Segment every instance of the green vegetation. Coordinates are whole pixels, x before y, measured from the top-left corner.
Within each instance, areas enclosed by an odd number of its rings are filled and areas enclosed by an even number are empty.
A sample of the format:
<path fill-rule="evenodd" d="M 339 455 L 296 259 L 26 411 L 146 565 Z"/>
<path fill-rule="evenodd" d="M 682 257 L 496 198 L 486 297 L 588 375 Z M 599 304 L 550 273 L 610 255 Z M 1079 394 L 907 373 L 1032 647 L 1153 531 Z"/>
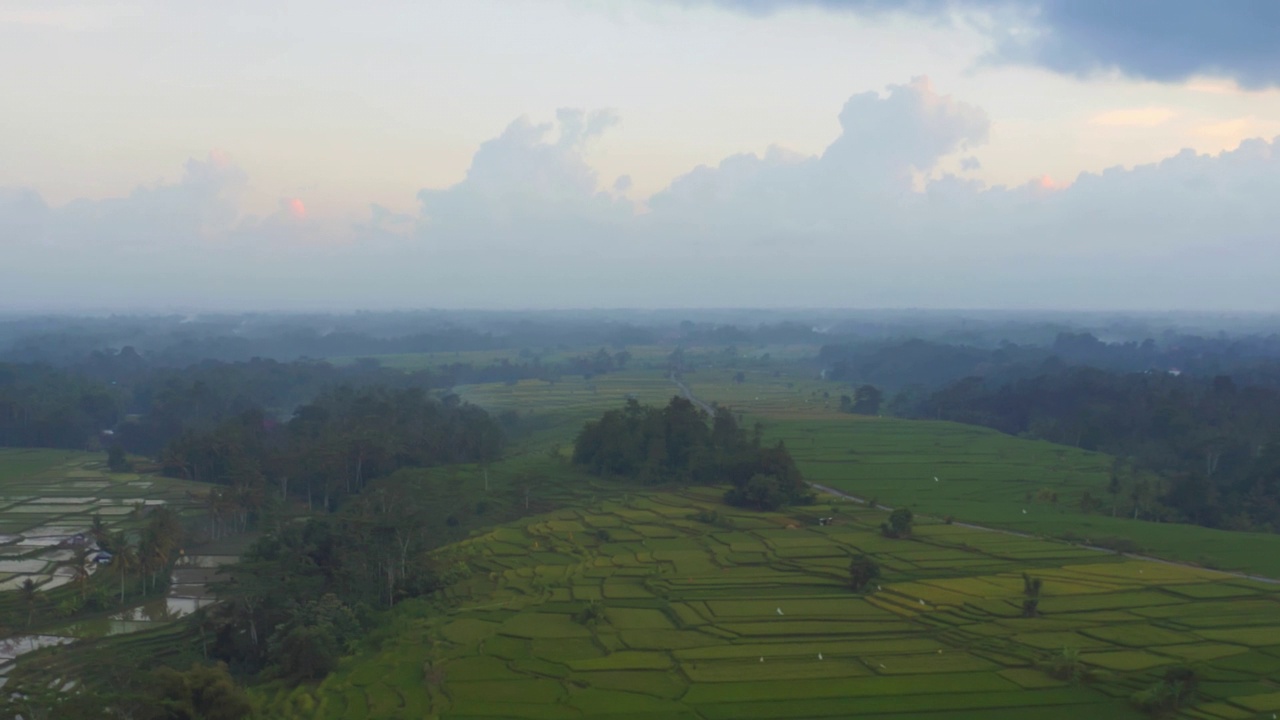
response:
<path fill-rule="evenodd" d="M 630 499 L 588 501 L 479 533 L 436 554 L 467 568 L 432 604 L 404 603 L 390 616 L 381 646 L 360 652 L 315 687 L 274 684 L 254 692 L 269 717 L 468 717 L 549 718 L 608 715 L 623 717 L 847 717 L 851 706 L 884 717 L 1064 717 L 1085 713 L 1109 719 L 1138 716 L 1129 696 L 1159 683 L 1194 655 L 1201 702 L 1244 710 L 1280 669 L 1280 637 L 1258 649 L 1222 639 L 1215 632 L 1250 627 L 1256 638 L 1280 629 L 1274 610 L 1280 588 L 1199 570 L 1087 553 L 1066 545 L 920 519 L 910 540 L 884 540 L 878 530 L 887 513 L 845 505 L 829 526 L 801 519 L 820 508 L 797 507 L 790 513 L 759 513 L 719 505 L 715 488 L 630 494 Z M 847 569 L 858 554 L 884 568 L 876 589 L 852 598 Z M 1051 590 L 1037 619 L 1022 617 L 1027 568 Z M 704 511 L 730 518 L 731 530 L 690 519 Z M 1240 663 L 1249 654 L 1277 658 L 1273 663 Z M 1199 599 L 1211 587 L 1229 597 Z M 610 528 L 608 541 L 588 530 Z M 1084 650 L 1064 654 L 1064 644 Z"/>
<path fill-rule="evenodd" d="M 1117 545 L 1119 549 L 1280 578 L 1280 534 L 1257 532 L 1234 532 L 1171 522 L 1135 521 L 1130 517 L 1112 516 L 1110 506 L 1088 512 L 1081 509 L 1079 500 L 1086 493 L 1105 498 L 1112 465 L 1110 456 L 1045 442 L 1011 437 L 990 429 L 955 423 L 852 416 L 805 401 L 813 390 L 809 385 L 788 390 L 781 380 L 754 388 L 761 400 L 756 409 L 745 403 L 746 418 L 763 423 L 765 442 L 784 440 L 805 479 L 891 506 L 908 506 L 916 512 L 1045 536 L 1061 537 L 1099 546 Z M 732 390 L 732 385 L 703 382 L 689 384 L 700 397 L 716 399 L 721 388 Z M 1057 493 L 1057 502 L 1036 499 L 1042 487 Z"/>
<path fill-rule="evenodd" d="M 887 521 L 881 525 L 881 534 L 888 538 L 905 538 L 911 535 L 914 519 L 914 515 L 909 508 L 897 508 L 890 513 Z"/>
<path fill-rule="evenodd" d="M 780 442 L 775 447 L 761 447 L 758 431 L 749 438 L 729 411 L 722 409 L 716 411 L 708 427 L 706 414 L 685 398 L 673 397 L 666 407 L 660 409 L 629 400 L 623 409 L 606 412 L 599 420 L 588 422 L 577 436 L 572 460 L 597 475 L 625 477 L 648 485 L 663 483 L 687 484 L 730 483 L 733 487 L 724 494 L 726 503 L 763 510 L 773 510 L 806 496 L 806 486 L 784 444 Z"/>
<path fill-rule="evenodd" d="M 104 471 L 155 467 L 122 444 L 83 458 L 78 470 L 108 488 L 152 481 L 182 521 L 216 533 L 258 528 L 267 531 L 214 586 L 223 602 L 182 624 L 32 653 L 10 672 L 11 687 L 31 688 L 75 678 L 80 696 L 120 709 L 148 683 L 171 689 L 165 701 L 191 716 L 211 713 L 190 705 L 201 687 L 224 687 L 220 659 L 248 690 L 258 718 L 713 718 L 864 717 L 953 719 L 1138 717 L 1145 713 L 1227 720 L 1280 710 L 1273 684 L 1280 681 L 1280 587 L 1210 571 L 1120 557 L 1081 545 L 1104 546 L 1280 576 L 1280 537 L 1162 523 L 1155 474 L 1110 456 L 955 423 L 875 417 L 885 406 L 882 391 L 864 382 L 838 388 L 801 363 L 772 361 L 764 348 L 557 348 L 406 355 L 311 372 L 302 364 L 222 368 L 225 383 L 203 390 L 186 381 L 147 401 L 160 420 L 189 408 L 195 418 L 165 440 L 164 466 L 204 483 Z M 60 589 L 21 581 L 57 572 L 57 565 L 15 568 L 0 607 L 13 626 L 49 627 L 54 608 L 75 597 L 80 609 L 97 596 L 148 592 L 173 553 L 141 511 L 102 516 L 101 538 L 120 560 Z M 272 372 L 309 393 L 328 381 L 371 377 L 384 386 L 318 390 L 284 415 L 222 396 Z M 0 508 L 0 523 L 62 522 L 62 511 L 43 490 Z M 0 481 L 28 482 L 30 464 L 19 454 L 0 466 Z M 810 495 L 803 478 L 889 507 Z M 676 398 L 673 371 L 697 398 Z M 435 396 L 420 388 L 471 379 Z M 205 392 L 217 411 L 194 410 Z M 229 687 L 226 706 L 243 716 Z M 1026 534 L 975 529 L 970 522 Z M 65 512 L 92 521 L 92 511 Z"/>
<path fill-rule="evenodd" d="M 185 538 L 200 530 L 205 500 L 199 484 L 155 476 L 108 472 L 100 454 L 28 449 L 0 449 L 0 598 L 0 622 L 12 628 L 40 628 L 84 614 L 116 609 L 118 601 L 160 591 Z M 137 558 L 137 562 L 95 566 L 88 543 L 97 540 L 106 551 L 126 548 L 125 559 Z"/>
<path fill-rule="evenodd" d="M 881 576 L 881 569 L 874 559 L 867 555 L 860 553 L 854 555 L 849 564 L 849 585 L 856 593 L 867 589 L 868 585 Z"/>

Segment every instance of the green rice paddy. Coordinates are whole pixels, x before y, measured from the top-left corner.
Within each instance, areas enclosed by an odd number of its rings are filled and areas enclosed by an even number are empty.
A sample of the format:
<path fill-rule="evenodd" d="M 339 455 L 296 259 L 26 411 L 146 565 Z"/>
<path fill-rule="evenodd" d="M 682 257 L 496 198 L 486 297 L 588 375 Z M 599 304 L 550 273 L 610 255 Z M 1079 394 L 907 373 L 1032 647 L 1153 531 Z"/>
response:
<path fill-rule="evenodd" d="M 442 610 L 411 603 L 396 611 L 394 630 L 379 651 L 354 658 L 317 687 L 304 687 L 262 698 L 266 716 L 322 718 L 425 717 L 454 718 L 891 718 L 1139 718 L 1126 699 L 1174 664 L 1192 663 L 1207 680 L 1196 718 L 1250 717 L 1275 701 L 1273 683 L 1280 682 L 1280 587 L 1209 571 L 1129 559 L 1054 542 L 935 522 L 922 523 L 909 540 L 886 540 L 876 531 L 885 514 L 846 501 L 766 515 L 719 506 L 715 489 L 642 494 L 558 511 L 499 526 L 441 551 L 442 558 L 463 559 L 469 574 L 446 590 Z M 877 587 L 859 596 L 844 585 L 848 557 L 868 552 L 886 569 Z M 1076 649 L 1094 679 L 1075 684 L 1054 680 L 1038 664 L 1066 647 Z M 1021 618 L 1022 572 L 1044 579 L 1042 617 Z M 692 516 L 710 508 L 728 520 L 716 525 L 699 523 Z M 819 514 L 837 518 L 833 525 L 816 525 Z"/>

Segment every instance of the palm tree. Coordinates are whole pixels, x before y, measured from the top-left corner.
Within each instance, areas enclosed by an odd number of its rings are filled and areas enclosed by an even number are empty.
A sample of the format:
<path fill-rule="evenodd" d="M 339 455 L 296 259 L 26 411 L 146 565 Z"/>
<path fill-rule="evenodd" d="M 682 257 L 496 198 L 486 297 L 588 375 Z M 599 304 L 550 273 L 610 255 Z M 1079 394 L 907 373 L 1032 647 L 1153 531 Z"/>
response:
<path fill-rule="evenodd" d="M 152 587 L 154 588 L 155 574 L 167 568 L 180 542 L 182 529 L 175 514 L 168 508 L 161 506 L 151 510 L 138 550 L 143 572 L 148 575 Z"/>
<path fill-rule="evenodd" d="M 79 589 L 82 603 L 85 600 L 88 581 L 90 576 L 87 565 L 88 561 L 88 548 L 84 547 L 80 547 L 76 551 L 72 561 L 73 582 Z"/>
<path fill-rule="evenodd" d="M 92 520 L 92 524 L 90 532 L 95 541 L 101 544 L 105 544 L 109 538 L 109 532 L 100 514 L 94 513 Z"/>
<path fill-rule="evenodd" d="M 23 581 L 19 589 L 19 601 L 28 611 L 26 625 L 30 626 L 33 620 L 35 607 L 40 599 L 41 594 L 38 586 L 30 577 Z"/>
<path fill-rule="evenodd" d="M 120 577 L 121 604 L 124 604 L 125 592 L 125 585 L 128 574 L 138 566 L 138 556 L 134 547 L 130 544 L 126 535 L 122 531 L 113 536 L 111 544 L 113 552 L 111 563 L 112 570 Z"/>

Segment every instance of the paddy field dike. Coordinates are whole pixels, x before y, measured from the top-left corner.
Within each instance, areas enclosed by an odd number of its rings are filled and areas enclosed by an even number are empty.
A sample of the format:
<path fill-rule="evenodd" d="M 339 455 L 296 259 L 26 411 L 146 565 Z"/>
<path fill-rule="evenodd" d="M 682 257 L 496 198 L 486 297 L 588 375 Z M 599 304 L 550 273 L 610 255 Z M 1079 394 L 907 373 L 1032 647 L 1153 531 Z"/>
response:
<path fill-rule="evenodd" d="M 671 492 L 639 492 L 504 524 L 440 551 L 442 560 L 464 563 L 467 575 L 454 582 L 435 605 L 407 603 L 399 607 L 380 650 L 352 658 L 324 682 L 262 697 L 263 713 L 270 717 L 345 718 L 701 718 L 708 720 L 751 718 L 1116 718 L 1145 717 L 1128 700 L 1174 665 L 1192 665 L 1201 678 L 1198 703 L 1183 718 L 1262 718 L 1280 710 L 1280 586 L 1205 570 L 1128 558 L 1062 543 L 922 519 L 907 539 L 887 539 L 878 532 L 885 513 L 834 498 L 778 513 L 753 513 L 720 505 L 716 488 Z M 856 552 L 872 555 L 884 573 L 864 595 L 847 587 L 848 560 Z M 1022 617 L 1023 572 L 1044 581 L 1039 617 Z M 1053 678 L 1048 668 L 1065 650 L 1077 656 L 1084 678 L 1071 682 Z"/>

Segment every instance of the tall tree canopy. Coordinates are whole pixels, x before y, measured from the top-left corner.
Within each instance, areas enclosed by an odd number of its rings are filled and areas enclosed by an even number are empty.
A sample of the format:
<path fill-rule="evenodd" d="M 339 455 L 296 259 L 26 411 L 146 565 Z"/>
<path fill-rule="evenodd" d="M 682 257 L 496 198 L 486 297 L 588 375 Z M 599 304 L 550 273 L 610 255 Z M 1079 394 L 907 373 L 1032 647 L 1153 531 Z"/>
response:
<path fill-rule="evenodd" d="M 709 484 L 728 483 L 734 486 L 726 495 L 726 502 L 768 510 L 798 500 L 805 495 L 805 484 L 784 444 L 768 447 L 762 446 L 758 429 L 750 435 L 740 428 L 732 413 L 726 408 L 718 408 L 712 418 L 687 399 L 676 396 L 664 407 L 647 406 L 630 399 L 622 409 L 607 412 L 599 419 L 586 423 L 576 440 L 573 461 L 597 475 L 626 478 L 644 483 Z"/>

